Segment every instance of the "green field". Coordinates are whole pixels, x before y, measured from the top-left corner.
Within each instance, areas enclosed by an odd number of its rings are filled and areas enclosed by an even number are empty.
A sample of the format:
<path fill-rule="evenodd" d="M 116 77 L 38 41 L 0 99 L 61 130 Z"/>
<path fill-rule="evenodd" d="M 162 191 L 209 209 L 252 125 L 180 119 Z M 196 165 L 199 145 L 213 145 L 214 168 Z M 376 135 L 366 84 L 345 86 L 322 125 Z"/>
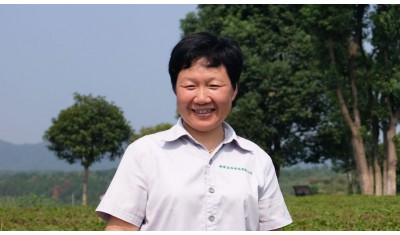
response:
<path fill-rule="evenodd" d="M 330 230 L 335 231 L 400 231 L 400 196 L 391 197 L 385 196 L 378 197 L 374 196 L 352 195 L 311 195 L 313 196 L 296 197 L 294 196 L 286 197 L 286 202 L 293 219 L 294 223 L 286 227 L 285 230 L 308 231 L 326 231 Z"/>
<path fill-rule="evenodd" d="M 287 205 L 295 223 L 283 228 L 288 231 L 400 231 L 400 195 L 393 197 L 382 196 L 378 197 L 372 196 L 365 196 L 357 194 L 349 195 L 346 175 L 333 172 L 327 165 L 303 169 L 299 168 L 282 169 L 279 181 L 281 189 L 285 197 Z M 23 231 L 95 231 L 104 230 L 105 223 L 95 215 L 94 211 L 99 201 L 98 196 L 106 190 L 115 170 L 91 172 L 88 198 L 90 206 L 84 207 L 80 206 L 81 186 L 80 187 L 81 172 L 61 173 L 33 173 L 3 174 L 0 179 L 0 231 L 8 231 L 12 230 Z M 299 197 L 294 196 L 293 185 L 309 185 L 315 195 Z M 60 188 L 60 196 L 55 198 L 52 193 L 53 188 Z"/>
<path fill-rule="evenodd" d="M 283 230 L 290 231 L 390 231 L 400 231 L 400 196 L 392 197 L 380 197 L 356 195 L 347 196 L 345 195 L 314 195 L 301 197 L 286 196 L 286 201 L 294 222 Z M 7 231 L 14 230 L 23 231 L 94 231 L 103 230 L 104 226 L 104 222 L 95 215 L 93 206 L 84 207 L 78 206 L 68 206 L 58 205 L 42 199 L 30 196 L 29 203 L 34 202 L 32 206 L 28 206 L 12 200 L 4 200 L 0 201 L 0 231 Z"/>

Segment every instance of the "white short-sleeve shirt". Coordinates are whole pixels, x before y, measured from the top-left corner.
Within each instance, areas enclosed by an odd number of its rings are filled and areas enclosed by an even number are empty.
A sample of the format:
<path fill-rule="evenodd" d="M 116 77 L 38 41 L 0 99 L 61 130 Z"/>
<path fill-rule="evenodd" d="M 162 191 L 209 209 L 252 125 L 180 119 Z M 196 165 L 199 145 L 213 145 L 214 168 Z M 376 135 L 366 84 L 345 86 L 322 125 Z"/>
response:
<path fill-rule="evenodd" d="M 176 125 L 169 130 L 146 136 L 141 138 L 129 145 L 122 159 L 114 177 L 107 191 L 96 210 L 97 214 L 105 220 L 111 215 L 138 226 L 142 230 L 270 230 L 286 226 L 292 222 L 279 187 L 272 160 L 262 149 L 252 142 L 236 135 L 234 131 L 228 124 L 224 122 L 225 134 L 225 139 L 211 155 L 203 145 L 195 141 L 185 129 L 179 119 Z"/>

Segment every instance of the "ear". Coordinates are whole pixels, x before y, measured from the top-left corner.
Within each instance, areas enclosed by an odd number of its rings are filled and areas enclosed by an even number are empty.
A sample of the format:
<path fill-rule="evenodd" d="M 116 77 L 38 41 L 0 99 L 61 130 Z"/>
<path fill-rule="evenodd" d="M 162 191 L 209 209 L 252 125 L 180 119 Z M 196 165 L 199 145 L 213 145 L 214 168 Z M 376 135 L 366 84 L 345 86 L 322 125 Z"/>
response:
<path fill-rule="evenodd" d="M 232 99 L 231 101 L 233 102 L 237 95 L 238 91 L 238 86 L 237 83 L 233 92 Z"/>

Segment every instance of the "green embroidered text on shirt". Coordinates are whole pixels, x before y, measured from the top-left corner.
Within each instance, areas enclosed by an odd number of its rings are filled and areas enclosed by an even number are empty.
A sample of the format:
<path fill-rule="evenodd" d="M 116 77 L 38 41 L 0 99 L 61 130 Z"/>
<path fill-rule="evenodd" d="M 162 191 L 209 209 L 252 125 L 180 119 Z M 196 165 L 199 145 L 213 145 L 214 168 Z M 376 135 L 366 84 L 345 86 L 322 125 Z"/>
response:
<path fill-rule="evenodd" d="M 252 172 L 245 168 L 236 167 L 223 165 L 219 165 L 220 168 L 234 170 L 242 171 L 246 172 L 251 175 L 252 175 Z"/>

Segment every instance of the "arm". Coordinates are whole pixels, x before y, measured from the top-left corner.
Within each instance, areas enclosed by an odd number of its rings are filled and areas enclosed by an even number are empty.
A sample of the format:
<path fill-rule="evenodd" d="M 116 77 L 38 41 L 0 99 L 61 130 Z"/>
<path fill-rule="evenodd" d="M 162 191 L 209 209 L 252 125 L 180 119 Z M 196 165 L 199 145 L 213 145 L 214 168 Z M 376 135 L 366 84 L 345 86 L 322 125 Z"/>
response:
<path fill-rule="evenodd" d="M 106 231 L 138 231 L 139 229 L 140 228 L 136 226 L 120 219 L 113 216 L 110 216 L 107 222 L 107 224 L 105 228 Z"/>

